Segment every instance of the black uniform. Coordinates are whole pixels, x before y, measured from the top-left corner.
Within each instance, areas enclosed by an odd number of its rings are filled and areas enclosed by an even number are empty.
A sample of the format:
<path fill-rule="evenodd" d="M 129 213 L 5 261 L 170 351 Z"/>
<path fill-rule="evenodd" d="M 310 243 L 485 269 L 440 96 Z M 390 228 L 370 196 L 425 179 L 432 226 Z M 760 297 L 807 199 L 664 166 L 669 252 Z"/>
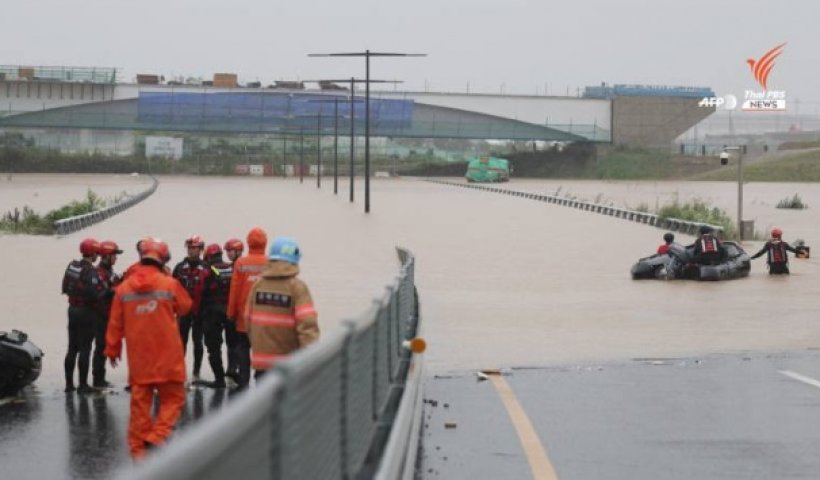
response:
<path fill-rule="evenodd" d="M 115 288 L 121 281 L 121 277 L 113 271 L 112 266 L 101 261 L 97 268 L 97 273 L 105 292 L 102 298 L 97 304 L 98 318 L 95 326 L 94 339 L 94 349 L 92 363 L 92 369 L 93 383 L 95 387 L 102 387 L 107 385 L 105 377 L 106 372 L 105 367 L 105 363 L 106 359 L 104 354 L 105 346 L 105 339 L 110 311 L 115 292 Z"/>
<path fill-rule="evenodd" d="M 221 351 L 223 330 L 228 353 L 228 374 L 236 378 L 237 363 L 235 350 L 236 346 L 236 333 L 234 322 L 229 321 L 226 314 L 231 281 L 234 264 L 217 259 L 209 264 L 209 270 L 204 282 L 202 302 L 202 321 L 209 362 L 215 377 L 215 386 L 224 386 L 224 380 L 225 372 L 223 368 Z"/>
<path fill-rule="evenodd" d="M 187 352 L 188 337 L 191 330 L 194 353 L 193 376 L 198 377 L 200 372 L 204 351 L 203 341 L 204 339 L 200 311 L 205 277 L 208 273 L 208 266 L 200 259 L 185 258 L 175 266 L 172 275 L 179 281 L 189 294 L 193 302 L 191 310 L 189 314 L 179 319 L 179 328 L 183 346 Z"/>
<path fill-rule="evenodd" d="M 104 284 L 100 280 L 96 269 L 90 261 L 84 259 L 71 261 L 65 271 L 62 283 L 62 293 L 67 295 L 69 304 L 68 313 L 68 350 L 64 360 L 66 391 L 74 390 L 73 376 L 76 363 L 79 367 L 79 386 L 89 388 L 87 384 L 91 349 L 95 328 L 99 320 L 97 305 L 106 292 Z"/>
<path fill-rule="evenodd" d="M 766 242 L 760 251 L 751 257 L 753 259 L 760 257 L 763 253 L 767 253 L 767 262 L 770 274 L 790 274 L 788 263 L 787 250 L 797 255 L 798 251 L 792 247 L 786 242 L 774 239 Z"/>

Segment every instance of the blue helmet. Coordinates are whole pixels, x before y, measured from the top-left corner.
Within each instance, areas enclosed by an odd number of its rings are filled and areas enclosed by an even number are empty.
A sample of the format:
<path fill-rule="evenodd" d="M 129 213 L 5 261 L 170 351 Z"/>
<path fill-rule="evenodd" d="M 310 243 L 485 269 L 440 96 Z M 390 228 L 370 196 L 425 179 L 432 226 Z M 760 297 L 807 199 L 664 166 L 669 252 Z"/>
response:
<path fill-rule="evenodd" d="M 301 253 L 298 244 L 294 238 L 284 236 L 280 236 L 274 240 L 270 247 L 268 255 L 268 260 L 275 260 L 284 261 L 296 265 L 298 265 L 301 258 Z"/>

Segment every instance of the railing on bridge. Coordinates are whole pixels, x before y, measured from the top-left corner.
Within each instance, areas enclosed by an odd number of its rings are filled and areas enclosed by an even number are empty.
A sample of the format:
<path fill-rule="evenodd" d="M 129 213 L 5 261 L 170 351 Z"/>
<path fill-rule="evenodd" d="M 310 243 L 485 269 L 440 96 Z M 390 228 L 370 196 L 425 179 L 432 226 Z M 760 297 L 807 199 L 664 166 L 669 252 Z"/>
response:
<path fill-rule="evenodd" d="M 722 226 L 713 225 L 674 218 L 664 217 L 651 213 L 621 208 L 610 205 L 601 204 L 553 195 L 519 191 L 491 186 L 460 183 L 440 180 L 428 179 L 429 182 L 462 187 L 475 189 L 526 198 L 611 216 L 649 225 L 667 230 L 696 235 L 701 226 L 710 226 L 720 237 L 724 237 L 724 230 Z"/>
<path fill-rule="evenodd" d="M 108 207 L 85 214 L 74 216 L 59 220 L 54 222 L 54 232 L 59 235 L 64 235 L 75 232 L 114 216 L 115 215 L 139 203 L 154 193 L 158 186 L 158 180 L 152 176 L 152 185 L 148 189 Z"/>
<path fill-rule="evenodd" d="M 124 478 L 139 479 L 312 479 L 413 478 L 420 424 L 422 359 L 403 347 L 405 342 L 416 335 L 419 325 L 419 310 L 414 281 L 415 259 L 409 251 L 399 248 L 400 272 L 394 281 L 364 315 L 355 320 L 343 322 L 341 331 L 299 352 L 270 371 L 256 386 L 213 417 L 193 426 L 147 462 L 123 474 Z"/>
<path fill-rule="evenodd" d="M 21 81 L 43 81 L 77 83 L 112 84 L 116 83 L 116 68 L 54 66 L 20 66 L 0 65 L 0 80 Z"/>

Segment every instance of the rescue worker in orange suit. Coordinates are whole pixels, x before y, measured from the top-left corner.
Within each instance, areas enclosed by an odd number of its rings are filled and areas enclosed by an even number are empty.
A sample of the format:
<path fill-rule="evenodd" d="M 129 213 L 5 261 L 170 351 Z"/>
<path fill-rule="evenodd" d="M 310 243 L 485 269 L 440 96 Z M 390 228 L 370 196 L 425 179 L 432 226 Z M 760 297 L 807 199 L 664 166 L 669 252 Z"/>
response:
<path fill-rule="evenodd" d="M 201 318 L 209 363 L 214 374 L 214 381 L 204 385 L 214 388 L 225 388 L 225 372 L 222 361 L 222 336 L 228 322 L 226 314 L 231 280 L 234 264 L 222 261 L 222 248 L 217 244 L 210 244 L 205 248 L 204 259 L 208 267 L 208 274 L 205 279 L 202 301 Z"/>
<path fill-rule="evenodd" d="M 142 243 L 141 264 L 118 288 L 113 301 L 107 334 L 105 355 L 110 359 L 112 367 L 116 367 L 121 356 L 123 338 L 126 344 L 131 392 L 131 412 L 128 431 L 128 442 L 132 458 L 141 459 L 148 449 L 162 445 L 171 433 L 184 407 L 186 371 L 183 345 L 178 330 L 178 318 L 187 314 L 192 306 L 192 300 L 183 287 L 175 280 L 163 272 L 163 260 L 168 254 L 168 246 L 164 242 L 151 240 Z M 150 415 L 154 401 L 154 390 L 159 397 L 159 406 L 155 419 Z"/>
<path fill-rule="evenodd" d="M 718 264 L 724 260 L 726 256 L 726 252 L 724 247 L 714 234 L 712 228 L 704 225 L 699 228 L 700 235 L 693 245 L 694 249 L 693 253 L 694 263 L 702 265 L 714 265 Z"/>
<path fill-rule="evenodd" d="M 238 340 L 235 321 L 225 321 L 225 339 L 228 361 L 226 372 L 226 376 L 237 382 L 239 378 L 238 373 L 237 350 L 237 344 Z M 244 251 L 244 244 L 239 238 L 231 238 L 225 242 L 223 247 L 228 260 L 231 264 L 233 273 L 235 262 L 241 257 Z"/>
<path fill-rule="evenodd" d="M 270 368 L 293 352 L 317 340 L 319 336 L 318 317 L 308 287 L 298 276 L 301 253 L 296 241 L 289 237 L 277 237 L 272 243 L 267 257 L 269 261 L 259 280 L 251 288 L 247 302 L 247 328 L 252 350 L 251 360 L 257 380 Z"/>
<path fill-rule="evenodd" d="M 100 261 L 97 267 L 97 273 L 105 289 L 105 295 L 97 305 L 98 315 L 94 341 L 95 345 L 92 362 L 93 387 L 98 388 L 103 388 L 112 386 L 105 378 L 105 339 L 108 320 L 115 290 L 121 280 L 119 276 L 113 270 L 118 255 L 124 253 L 114 241 L 104 241 L 100 243 L 99 250 Z"/>
<path fill-rule="evenodd" d="M 657 252 L 658 255 L 668 254 L 671 246 L 674 242 L 674 233 L 668 232 L 663 235 L 664 244 L 662 244 L 658 247 Z"/>
<path fill-rule="evenodd" d="M 236 360 L 239 371 L 238 385 L 241 389 L 248 386 L 250 379 L 250 343 L 247 335 L 245 310 L 249 292 L 267 264 L 265 249 L 267 242 L 267 235 L 263 229 L 256 227 L 247 234 L 247 242 L 249 251 L 249 255 L 239 258 L 234 264 L 234 269 L 231 282 L 227 314 L 228 318 L 235 322 L 237 334 Z"/>
<path fill-rule="evenodd" d="M 83 240 L 79 246 L 82 259 L 71 261 L 65 271 L 62 283 L 62 293 L 68 296 L 68 349 L 64 360 L 65 380 L 65 392 L 75 392 L 74 379 L 75 364 L 79 368 L 78 393 L 89 393 L 94 390 L 88 384 L 88 377 L 92 343 L 98 319 L 97 305 L 105 294 L 106 290 L 93 264 L 97 258 L 99 244 L 96 240 L 88 238 Z"/>
<path fill-rule="evenodd" d="M 791 252 L 796 255 L 800 252 L 791 246 L 786 242 L 782 240 L 782 230 L 776 227 L 771 230 L 771 239 L 766 242 L 759 252 L 758 252 L 750 258 L 755 259 L 761 256 L 765 253 L 767 254 L 767 262 L 770 275 L 790 274 L 788 263 L 788 259 L 787 252 Z"/>
<path fill-rule="evenodd" d="M 193 352 L 194 356 L 193 375 L 194 381 L 198 381 L 204 353 L 204 339 L 200 311 L 205 278 L 208 272 L 208 267 L 200 258 L 204 248 L 205 244 L 201 237 L 195 235 L 184 241 L 187 249 L 187 257 L 177 264 L 173 270 L 172 276 L 178 280 L 185 288 L 194 303 L 189 313 L 179 320 L 179 331 L 183 343 L 183 347 L 187 350 L 189 334 L 192 334 Z"/>

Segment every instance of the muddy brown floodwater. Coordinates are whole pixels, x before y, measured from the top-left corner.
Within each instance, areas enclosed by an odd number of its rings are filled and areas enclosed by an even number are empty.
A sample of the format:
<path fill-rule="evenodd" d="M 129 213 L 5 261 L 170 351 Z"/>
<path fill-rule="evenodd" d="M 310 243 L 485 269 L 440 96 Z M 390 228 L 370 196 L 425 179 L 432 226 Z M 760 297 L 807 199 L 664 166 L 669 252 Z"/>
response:
<path fill-rule="evenodd" d="M 820 346 L 816 260 L 794 261 L 790 278 L 769 278 L 762 259 L 754 261 L 750 278 L 718 283 L 631 281 L 628 270 L 635 260 L 654 251 L 663 232 L 653 227 L 540 202 L 407 179 L 381 179 L 373 181 L 372 214 L 363 214 L 360 189 L 353 205 L 344 193 L 334 198 L 329 180 L 319 191 L 313 182 L 287 179 L 164 177 L 156 194 L 134 208 L 103 223 L 66 237 L 0 236 L 0 248 L 6 273 L 0 278 L 0 330 L 25 329 L 47 354 L 39 387 L 56 390 L 62 385 L 62 361 L 66 346 L 66 303 L 59 286 L 65 264 L 77 255 L 77 243 L 86 236 L 118 241 L 126 250 L 116 268 L 120 271 L 136 259 L 133 244 L 144 235 L 156 235 L 170 242 L 174 263 L 184 256 L 183 239 L 194 233 L 218 244 L 259 224 L 273 236 L 285 234 L 297 237 L 303 249 L 302 275 L 314 294 L 322 326 L 327 332 L 364 311 L 397 272 L 396 244 L 412 249 L 417 258 L 417 282 L 421 298 L 428 370 L 439 372 L 496 366 L 541 366 L 573 361 L 602 361 L 638 357 L 688 355 L 716 352 L 791 350 Z M 730 209 L 736 191 L 731 183 L 512 181 L 508 188 L 546 192 L 561 188 L 591 199 L 598 195 L 632 206 L 676 195 L 683 200 L 696 195 Z M 747 211 L 762 225 L 777 224 L 785 228 L 787 240 L 800 236 L 810 245 L 820 238 L 820 187 L 814 185 L 752 184 L 747 186 Z M 10 189 L 0 182 L 0 199 L 26 203 L 33 189 L 45 207 L 58 206 L 67 199 L 61 176 L 25 176 L 28 188 Z M 772 208 L 779 199 L 798 193 L 813 207 L 803 211 L 785 211 Z M 133 186 L 131 177 L 97 176 L 92 181 L 116 190 Z M 125 369 L 119 369 L 110 376 L 116 383 L 125 383 Z M 74 184 L 71 197 L 86 190 Z"/>

